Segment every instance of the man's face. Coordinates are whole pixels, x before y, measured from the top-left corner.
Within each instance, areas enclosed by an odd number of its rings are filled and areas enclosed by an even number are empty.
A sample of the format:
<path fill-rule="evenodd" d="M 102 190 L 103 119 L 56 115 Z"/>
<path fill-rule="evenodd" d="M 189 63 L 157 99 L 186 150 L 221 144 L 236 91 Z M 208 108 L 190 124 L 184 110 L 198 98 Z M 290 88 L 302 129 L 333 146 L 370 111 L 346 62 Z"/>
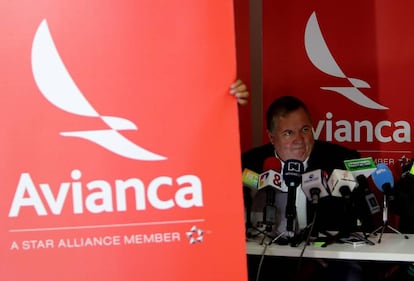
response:
<path fill-rule="evenodd" d="M 274 123 L 274 128 L 272 132 L 268 131 L 268 135 L 271 142 L 272 142 L 276 152 L 283 161 L 290 159 L 294 159 L 304 161 L 311 153 L 314 143 L 314 138 L 312 130 L 312 126 L 310 118 L 304 109 L 301 108 L 291 112 L 285 116 L 274 117 L 273 121 Z"/>

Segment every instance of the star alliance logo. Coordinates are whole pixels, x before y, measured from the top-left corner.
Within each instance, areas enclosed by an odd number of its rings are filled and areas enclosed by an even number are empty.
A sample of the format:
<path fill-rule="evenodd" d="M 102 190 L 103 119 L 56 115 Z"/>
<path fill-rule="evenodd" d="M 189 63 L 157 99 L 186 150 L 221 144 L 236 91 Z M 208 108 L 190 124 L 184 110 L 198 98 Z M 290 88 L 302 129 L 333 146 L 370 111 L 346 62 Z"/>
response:
<path fill-rule="evenodd" d="M 203 239 L 204 231 L 198 228 L 194 225 L 190 230 L 191 231 L 186 232 L 186 235 L 189 240 L 189 243 L 192 244 L 199 243 L 203 242 Z"/>
<path fill-rule="evenodd" d="M 50 33 L 48 26 L 47 21 L 43 20 L 37 30 L 33 41 L 31 57 L 33 77 L 40 91 L 48 101 L 60 109 L 69 113 L 92 118 L 100 118 L 108 127 L 108 129 L 61 132 L 61 135 L 67 137 L 76 137 L 88 140 L 118 155 L 135 160 L 154 161 L 167 159 L 166 157 L 156 154 L 137 145 L 129 140 L 118 132 L 122 130 L 137 130 L 136 124 L 127 119 L 115 116 L 103 116 L 98 113 L 88 101 L 79 89 L 73 80 L 60 57 Z"/>
<path fill-rule="evenodd" d="M 382 110 L 388 109 L 388 108 L 374 101 L 362 93 L 359 89 L 362 88 L 370 88 L 370 86 L 367 82 L 360 79 L 348 77 L 346 75 L 339 66 L 332 55 L 324 39 L 317 20 L 315 11 L 314 11 L 308 20 L 305 31 L 305 47 L 307 54 L 313 65 L 321 71 L 329 75 L 348 80 L 352 86 L 344 87 L 321 87 L 321 89 L 336 92 L 342 95 L 355 103 L 367 108 Z"/>

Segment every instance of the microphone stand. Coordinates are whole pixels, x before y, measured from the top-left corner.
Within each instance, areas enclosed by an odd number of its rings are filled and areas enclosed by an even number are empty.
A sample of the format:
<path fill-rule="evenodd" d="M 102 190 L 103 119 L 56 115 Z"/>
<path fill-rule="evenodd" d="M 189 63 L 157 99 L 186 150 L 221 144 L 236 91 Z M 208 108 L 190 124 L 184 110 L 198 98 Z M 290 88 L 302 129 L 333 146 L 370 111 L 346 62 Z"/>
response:
<path fill-rule="evenodd" d="M 270 237 L 273 239 L 267 244 L 270 245 L 276 242 L 285 235 L 288 234 L 293 233 L 291 232 L 295 233 L 294 232 L 289 230 L 286 230 L 284 231 L 276 236 L 277 237 Z M 296 235 L 294 234 L 293 236 L 289 236 L 289 238 L 287 242 L 288 243 L 282 243 L 283 245 L 287 244 L 293 240 L 293 239 Z"/>
<path fill-rule="evenodd" d="M 272 240 L 269 244 L 269 245 L 275 242 L 283 236 L 283 235 L 292 233 L 293 231 L 293 236 L 289 235 L 289 239 L 288 243 L 291 242 L 296 235 L 295 230 L 294 223 L 297 217 L 296 207 L 295 203 L 296 197 L 296 192 L 297 184 L 296 187 L 293 182 L 289 185 L 288 183 L 288 192 L 287 203 L 285 211 L 285 215 L 287 223 L 286 227 L 286 231 L 285 231 L 281 233 Z"/>
<path fill-rule="evenodd" d="M 266 237 L 271 238 L 269 239 L 273 239 L 275 238 L 271 235 L 276 219 L 276 206 L 274 205 L 275 197 L 275 191 L 270 188 L 269 187 L 266 191 L 266 202 L 263 211 L 263 221 L 258 223 L 259 224 L 265 228 L 262 230 L 257 227 L 250 225 L 252 226 L 250 227 L 259 232 L 254 235 L 250 235 L 250 237 L 256 237 L 261 234 L 263 235 L 263 238 L 259 245 L 262 245 Z"/>
<path fill-rule="evenodd" d="M 305 244 L 304 249 L 306 246 L 306 244 L 308 244 L 311 237 L 313 233 L 314 227 L 316 223 L 316 218 L 318 211 L 318 204 L 320 197 L 320 193 L 321 193 L 320 189 L 316 188 L 310 190 L 311 196 L 311 212 L 313 216 L 312 222 L 307 225 L 301 230 L 299 234 L 295 235 L 293 241 L 291 241 L 291 247 L 295 247 L 299 245 L 305 240 Z M 316 231 L 318 231 L 317 228 Z"/>
<path fill-rule="evenodd" d="M 403 235 L 402 233 L 393 227 L 389 225 L 388 220 L 388 197 L 387 193 L 389 192 L 384 192 L 383 197 L 383 224 L 371 233 L 370 235 L 375 235 L 380 231 L 381 231 L 380 235 L 378 239 L 378 243 L 381 243 L 382 236 L 384 232 L 385 229 L 388 228 L 392 230 L 393 232 L 398 234 Z M 404 235 L 405 240 L 410 238 L 406 235 Z"/>
<path fill-rule="evenodd" d="M 264 222 L 260 222 L 261 226 L 265 224 L 265 228 L 263 230 L 259 228 L 252 225 L 249 227 L 252 229 L 258 232 L 254 234 L 250 233 L 247 234 L 247 238 L 255 238 L 260 235 L 263 235 L 263 237 L 260 243 L 259 243 L 261 246 L 266 238 L 274 239 L 274 237 L 270 234 L 273 227 L 273 224 L 268 223 Z M 259 222 L 258 223 L 259 225 Z"/>
<path fill-rule="evenodd" d="M 285 214 L 287 221 L 286 230 L 282 232 L 271 240 L 268 245 L 270 245 L 274 243 L 280 239 L 284 235 L 288 234 L 289 238 L 287 242 L 281 244 L 288 244 L 288 243 L 293 241 L 296 235 L 294 229 L 295 221 L 297 217 L 296 208 L 295 202 L 291 199 L 290 201 L 288 198 L 288 202 L 286 208 L 286 214 Z M 289 234 L 293 233 L 293 235 Z M 292 188 L 294 187 L 289 187 Z"/>
<path fill-rule="evenodd" d="M 342 239 L 353 237 L 370 245 L 374 245 L 376 244 L 368 239 L 366 234 L 362 235 L 356 232 L 352 232 L 353 220 L 353 216 L 351 210 L 352 210 L 350 198 L 350 191 L 343 187 L 340 187 L 340 192 L 345 201 L 345 208 L 346 208 L 345 212 L 351 216 L 348 221 L 345 221 L 345 227 L 338 232 L 337 234 L 333 235 L 326 231 L 320 232 L 326 236 L 326 242 L 321 247 L 326 247 L 331 244 L 339 242 L 343 244 Z"/>
<path fill-rule="evenodd" d="M 296 206 L 295 205 L 291 205 L 288 212 L 287 213 L 287 221 L 286 230 L 281 233 L 274 238 L 269 244 L 270 246 L 273 242 L 274 243 L 280 239 L 284 235 L 288 234 L 288 238 L 286 243 L 279 243 L 284 245 L 286 244 L 289 244 L 289 242 L 292 247 L 296 247 L 303 241 L 305 241 L 310 229 L 313 224 L 313 223 L 308 225 L 302 230 L 298 233 L 296 233 L 295 229 L 298 229 L 297 218 Z"/>

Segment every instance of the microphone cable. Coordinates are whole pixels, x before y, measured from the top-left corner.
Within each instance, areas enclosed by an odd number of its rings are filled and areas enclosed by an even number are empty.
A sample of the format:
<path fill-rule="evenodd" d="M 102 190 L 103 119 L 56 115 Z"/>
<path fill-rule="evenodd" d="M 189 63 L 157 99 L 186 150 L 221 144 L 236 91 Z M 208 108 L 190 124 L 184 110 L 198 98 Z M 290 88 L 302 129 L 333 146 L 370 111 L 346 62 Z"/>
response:
<path fill-rule="evenodd" d="M 305 243 L 300 254 L 298 258 L 299 259 L 297 265 L 296 272 L 295 276 L 296 276 L 294 280 L 298 280 L 299 275 L 303 258 L 304 253 L 306 248 L 309 243 L 311 235 L 313 231 L 314 226 L 316 221 L 317 213 L 319 212 L 315 211 L 313 217 L 310 227 L 309 231 L 306 236 Z M 305 228 L 309 228 L 309 226 Z M 305 232 L 304 235 L 306 234 Z"/>
<path fill-rule="evenodd" d="M 309 232 L 306 237 L 304 246 L 299 257 L 299 258 L 296 271 L 296 276 L 295 280 L 297 280 L 300 271 L 302 258 L 307 245 L 308 245 L 313 229 L 313 228 L 315 224 L 317 212 L 315 212 L 311 224 L 306 227 L 305 229 L 310 227 Z M 255 281 L 259 281 L 260 279 L 261 267 L 262 269 L 263 262 L 267 248 L 267 247 L 271 245 L 271 243 L 262 243 L 264 244 L 264 248 L 261 254 L 261 256 L 258 267 Z M 282 235 L 281 233 L 278 237 Z"/>
<path fill-rule="evenodd" d="M 269 244 L 268 243 L 264 243 L 264 248 L 262 253 L 261 256 L 258 267 L 256 277 L 256 279 L 254 280 L 259 281 L 261 270 L 263 262 L 265 255 L 265 253 Z"/>

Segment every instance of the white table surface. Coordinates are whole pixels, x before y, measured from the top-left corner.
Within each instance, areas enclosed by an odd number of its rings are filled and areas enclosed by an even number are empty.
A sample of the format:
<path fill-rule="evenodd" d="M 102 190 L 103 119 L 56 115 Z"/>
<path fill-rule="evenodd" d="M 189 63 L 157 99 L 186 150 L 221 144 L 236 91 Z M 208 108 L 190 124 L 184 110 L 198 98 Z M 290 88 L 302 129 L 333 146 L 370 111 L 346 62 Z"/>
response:
<path fill-rule="evenodd" d="M 378 243 L 379 234 L 376 236 L 368 236 L 369 240 L 375 243 L 375 245 L 363 244 L 365 245 L 354 246 L 350 244 L 344 244 L 336 243 L 330 244 L 326 247 L 322 247 L 311 244 L 306 247 L 302 257 L 317 258 L 344 259 L 361 260 L 390 261 L 395 261 L 414 262 L 414 234 L 402 235 L 395 233 L 384 233 L 380 243 Z M 274 256 L 299 257 L 303 249 L 305 243 L 301 243 L 299 246 L 295 247 L 288 245 L 279 245 L 274 243 L 265 247 L 265 243 L 267 243 L 271 240 L 266 239 L 264 244 L 260 244 L 263 237 L 256 237 L 258 238 L 248 240 L 246 246 L 248 255 L 262 255 L 265 249 L 265 255 Z M 404 238 L 406 235 L 409 239 Z"/>

